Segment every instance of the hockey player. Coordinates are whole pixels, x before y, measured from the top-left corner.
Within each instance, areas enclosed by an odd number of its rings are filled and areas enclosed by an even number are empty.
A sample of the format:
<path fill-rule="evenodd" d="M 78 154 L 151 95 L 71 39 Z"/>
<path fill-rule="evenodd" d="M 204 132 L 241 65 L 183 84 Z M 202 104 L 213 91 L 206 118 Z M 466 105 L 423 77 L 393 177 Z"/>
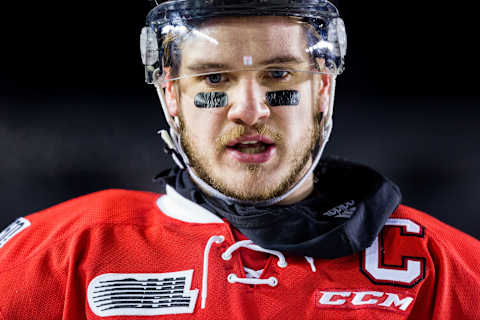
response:
<path fill-rule="evenodd" d="M 161 135 L 178 167 L 158 175 L 159 193 L 108 190 L 84 196 L 17 220 L 0 234 L 0 319 L 285 319 L 477 319 L 480 308 L 475 300 L 480 296 L 480 245 L 478 241 L 418 211 L 400 204 L 400 191 L 394 183 L 368 167 L 332 158 L 319 160 L 331 131 L 336 77 L 343 71 L 346 51 L 345 27 L 335 6 L 324 0 L 176 0 L 156 6 L 149 14 L 141 35 L 141 49 L 147 82 L 155 85 L 169 126 Z"/>

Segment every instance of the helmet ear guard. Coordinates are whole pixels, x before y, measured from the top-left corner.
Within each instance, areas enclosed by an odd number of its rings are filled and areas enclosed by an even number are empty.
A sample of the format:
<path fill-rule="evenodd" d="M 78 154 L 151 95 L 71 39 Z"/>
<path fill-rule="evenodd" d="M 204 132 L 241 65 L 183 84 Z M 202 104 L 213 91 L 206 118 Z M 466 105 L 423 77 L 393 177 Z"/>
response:
<path fill-rule="evenodd" d="M 142 63 L 144 64 L 145 68 L 145 81 L 149 84 L 153 84 L 157 80 L 156 77 L 163 72 L 161 67 L 160 58 L 160 53 L 158 47 L 159 43 L 158 41 L 157 34 L 151 27 L 147 26 L 142 28 L 140 39 L 140 46 Z"/>
<path fill-rule="evenodd" d="M 319 58 L 325 61 L 324 64 L 324 68 L 329 71 L 328 73 L 339 75 L 344 71 L 344 65 L 347 46 L 345 25 L 341 17 L 337 17 L 330 19 L 305 19 L 306 23 L 311 25 L 315 29 L 315 33 L 307 33 L 308 40 L 311 44 L 307 50 L 313 59 Z"/>

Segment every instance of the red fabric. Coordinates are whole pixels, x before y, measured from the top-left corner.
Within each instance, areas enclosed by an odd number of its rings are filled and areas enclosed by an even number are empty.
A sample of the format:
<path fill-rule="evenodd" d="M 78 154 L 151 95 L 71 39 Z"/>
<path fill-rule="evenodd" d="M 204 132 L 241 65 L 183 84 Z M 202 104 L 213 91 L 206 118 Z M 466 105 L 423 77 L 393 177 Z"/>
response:
<path fill-rule="evenodd" d="M 252 250 L 245 248 L 241 248 L 238 250 L 243 264 L 246 267 L 255 270 L 259 270 L 264 269 L 270 256 L 268 254 Z M 233 234 L 236 241 L 248 240 L 248 238 L 241 233 L 238 229 L 232 227 Z"/>
<path fill-rule="evenodd" d="M 402 205 L 391 215 L 392 222 L 411 221 L 421 232 L 411 232 L 402 227 L 386 226 L 378 241 L 384 247 L 379 253 L 368 256 L 363 253 L 332 260 L 315 260 L 316 273 L 303 257 L 287 256 L 288 267 L 280 269 L 276 263 L 268 263 L 262 278 L 277 277 L 278 286 L 260 285 L 253 286 L 227 282 L 227 276 L 232 273 L 244 278 L 243 264 L 239 254 L 234 253 L 231 260 L 225 261 L 220 256 L 236 239 L 228 223 L 188 223 L 166 216 L 156 205 L 159 194 L 118 190 L 108 190 L 75 199 L 26 217 L 32 225 L 18 233 L 0 249 L 0 320 L 31 319 L 62 319 L 66 320 L 95 319 L 330 319 L 478 319 L 480 308 L 477 300 L 480 295 L 480 245 L 477 240 L 425 214 Z M 87 300 L 87 286 L 97 276 L 114 273 L 166 273 L 193 269 L 192 290 L 200 290 L 192 313 L 160 316 L 118 316 L 101 318 L 92 311 Z M 422 277 L 414 279 L 412 287 L 402 287 L 400 282 L 375 283 L 362 268 L 365 259 L 382 258 L 390 270 L 405 270 L 419 263 Z M 205 309 L 200 308 L 205 246 L 213 235 L 224 235 L 225 243 L 213 244 L 208 255 L 208 293 Z M 392 266 L 404 263 L 404 268 Z"/>

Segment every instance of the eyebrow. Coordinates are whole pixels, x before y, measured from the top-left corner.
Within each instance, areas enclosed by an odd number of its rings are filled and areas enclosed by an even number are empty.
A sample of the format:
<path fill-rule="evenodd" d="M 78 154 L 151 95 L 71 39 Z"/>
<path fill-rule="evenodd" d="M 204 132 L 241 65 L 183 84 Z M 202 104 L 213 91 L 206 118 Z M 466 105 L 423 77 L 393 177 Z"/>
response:
<path fill-rule="evenodd" d="M 267 65 L 281 63 L 292 63 L 290 62 L 301 64 L 303 61 L 296 57 L 294 56 L 288 55 L 286 56 L 282 56 L 276 57 L 269 59 L 263 61 L 258 64 L 263 65 Z"/>
<path fill-rule="evenodd" d="M 231 70 L 234 68 L 226 64 L 224 64 L 205 62 L 205 63 L 201 62 L 188 66 L 187 65 L 187 69 L 194 72 L 205 72 L 215 70 Z M 294 63 L 301 64 L 303 61 L 294 56 L 288 55 L 286 56 L 280 56 L 261 61 L 258 65 L 262 65 L 262 66 L 274 64 Z"/>
<path fill-rule="evenodd" d="M 227 70 L 231 69 L 228 65 L 215 63 L 198 63 L 193 65 L 187 66 L 187 69 L 191 71 L 198 72 L 204 72 L 214 70 Z"/>

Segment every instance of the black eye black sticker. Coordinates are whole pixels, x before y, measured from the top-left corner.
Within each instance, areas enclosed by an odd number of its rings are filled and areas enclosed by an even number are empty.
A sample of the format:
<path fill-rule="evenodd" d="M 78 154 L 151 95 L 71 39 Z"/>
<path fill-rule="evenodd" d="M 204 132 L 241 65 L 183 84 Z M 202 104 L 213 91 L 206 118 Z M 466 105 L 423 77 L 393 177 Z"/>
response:
<path fill-rule="evenodd" d="M 224 92 L 202 92 L 204 93 L 199 93 L 195 96 L 194 103 L 196 107 L 201 108 L 219 108 L 227 106 L 228 102 L 228 97 L 226 93 Z"/>
<path fill-rule="evenodd" d="M 279 106 L 294 106 L 299 104 L 299 100 L 300 96 L 299 92 L 295 90 L 285 90 L 281 91 L 267 92 L 266 97 L 267 104 L 272 107 Z"/>

